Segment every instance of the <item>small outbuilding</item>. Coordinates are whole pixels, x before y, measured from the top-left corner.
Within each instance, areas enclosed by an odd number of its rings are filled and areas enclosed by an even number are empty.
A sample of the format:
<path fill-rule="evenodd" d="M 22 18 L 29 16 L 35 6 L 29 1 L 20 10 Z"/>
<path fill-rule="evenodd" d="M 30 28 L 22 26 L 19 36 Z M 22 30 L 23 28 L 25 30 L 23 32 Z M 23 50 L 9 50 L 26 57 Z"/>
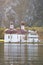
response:
<path fill-rule="evenodd" d="M 39 36 L 37 32 L 38 31 L 34 31 L 30 30 L 28 31 L 27 42 L 39 42 Z"/>

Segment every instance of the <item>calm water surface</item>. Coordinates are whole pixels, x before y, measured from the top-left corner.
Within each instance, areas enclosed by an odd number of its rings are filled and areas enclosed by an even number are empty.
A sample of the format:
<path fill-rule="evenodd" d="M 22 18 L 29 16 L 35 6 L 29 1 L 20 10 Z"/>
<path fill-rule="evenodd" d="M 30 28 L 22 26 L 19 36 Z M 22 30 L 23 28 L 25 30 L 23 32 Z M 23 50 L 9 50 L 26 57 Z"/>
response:
<path fill-rule="evenodd" d="M 43 65 L 43 44 L 33 44 L 29 43 L 31 44 L 25 43 L 0 43 L 0 65 Z"/>

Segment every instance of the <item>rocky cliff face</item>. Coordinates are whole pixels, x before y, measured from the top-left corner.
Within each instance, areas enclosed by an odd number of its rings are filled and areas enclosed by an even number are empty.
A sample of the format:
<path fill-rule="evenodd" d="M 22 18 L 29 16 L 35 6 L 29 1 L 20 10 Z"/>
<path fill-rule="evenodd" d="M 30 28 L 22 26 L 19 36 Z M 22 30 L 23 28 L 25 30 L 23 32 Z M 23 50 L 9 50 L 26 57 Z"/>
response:
<path fill-rule="evenodd" d="M 43 26 L 42 22 L 43 24 L 43 1 L 41 0 L 0 0 L 0 26 L 4 27 L 5 26 L 9 27 L 10 20 L 11 22 L 12 20 L 17 27 L 20 23 L 21 20 L 22 22 L 22 20 L 26 22 L 27 24 L 25 25 L 32 26 Z"/>

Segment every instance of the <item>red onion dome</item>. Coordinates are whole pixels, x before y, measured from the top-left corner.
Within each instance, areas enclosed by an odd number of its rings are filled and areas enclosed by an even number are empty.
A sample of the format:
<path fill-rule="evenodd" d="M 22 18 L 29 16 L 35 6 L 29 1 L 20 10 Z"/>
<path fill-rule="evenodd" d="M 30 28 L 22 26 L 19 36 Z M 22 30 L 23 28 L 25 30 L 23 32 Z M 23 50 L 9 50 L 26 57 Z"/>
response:
<path fill-rule="evenodd" d="M 25 22 L 23 21 L 21 21 L 21 25 L 25 25 Z"/>

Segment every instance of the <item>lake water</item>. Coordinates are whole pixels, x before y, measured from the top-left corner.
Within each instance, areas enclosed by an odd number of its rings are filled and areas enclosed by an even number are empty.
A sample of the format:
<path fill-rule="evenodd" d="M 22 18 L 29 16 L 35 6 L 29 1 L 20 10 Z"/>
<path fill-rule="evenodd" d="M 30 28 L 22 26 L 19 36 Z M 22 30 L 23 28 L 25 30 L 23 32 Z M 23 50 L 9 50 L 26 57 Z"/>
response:
<path fill-rule="evenodd" d="M 43 65 L 43 44 L 33 44 L 29 43 L 31 44 L 27 43 L 0 43 L 0 65 Z"/>

